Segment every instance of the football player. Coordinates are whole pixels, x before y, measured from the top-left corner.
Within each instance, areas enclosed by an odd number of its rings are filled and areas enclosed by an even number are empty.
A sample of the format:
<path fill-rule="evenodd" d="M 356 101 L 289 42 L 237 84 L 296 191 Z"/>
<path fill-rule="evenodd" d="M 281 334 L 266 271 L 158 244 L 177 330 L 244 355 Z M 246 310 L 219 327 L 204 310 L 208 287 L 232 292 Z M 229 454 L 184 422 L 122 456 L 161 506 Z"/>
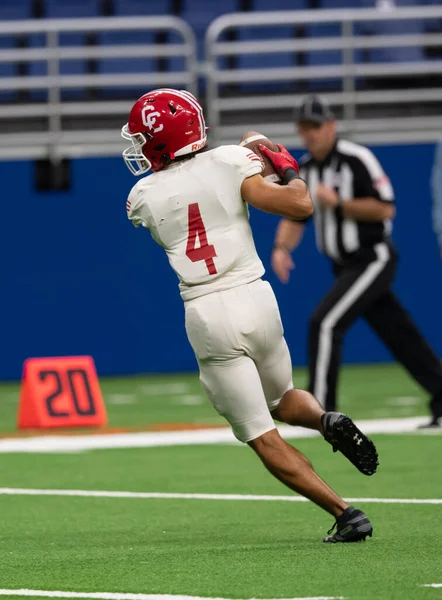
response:
<path fill-rule="evenodd" d="M 275 426 L 274 420 L 314 429 L 320 432 L 335 451 L 339 450 L 364 474 L 373 475 L 378 465 L 376 448 L 347 415 L 335 412 L 325 413 L 312 395 L 293 386 L 290 354 L 285 340 L 278 306 L 270 284 L 262 279 L 264 268 L 256 251 L 249 221 L 248 205 L 290 219 L 304 219 L 314 212 L 306 183 L 300 178 L 297 163 L 283 146 L 277 154 L 260 146 L 286 185 L 271 184 L 261 176 L 262 162 L 256 154 L 247 148 L 233 145 L 208 149 L 203 109 L 194 96 L 185 90 L 158 89 L 144 95 L 134 105 L 121 135 L 131 144 L 122 154 L 133 175 L 142 175 L 152 170 L 153 174 L 138 181 L 131 191 L 126 204 L 128 217 L 135 225 L 147 228 L 154 240 L 163 247 L 178 278 L 181 295 L 184 302 L 186 331 L 199 365 L 201 383 L 214 407 L 229 423 L 237 439 L 251 447 L 271 473 L 288 487 L 311 500 L 336 518 L 337 532 L 323 539 L 327 542 L 350 542 L 364 539 L 372 534 L 372 525 L 365 514 L 344 502 L 314 471 L 309 460 L 295 448 L 284 441 Z"/>

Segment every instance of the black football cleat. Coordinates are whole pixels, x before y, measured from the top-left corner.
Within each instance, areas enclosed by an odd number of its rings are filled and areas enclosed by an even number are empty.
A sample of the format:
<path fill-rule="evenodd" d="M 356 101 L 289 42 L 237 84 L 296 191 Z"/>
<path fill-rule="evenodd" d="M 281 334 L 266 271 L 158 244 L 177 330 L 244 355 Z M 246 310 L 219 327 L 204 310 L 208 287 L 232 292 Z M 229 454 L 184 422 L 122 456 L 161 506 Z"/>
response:
<path fill-rule="evenodd" d="M 322 539 L 324 543 L 344 543 L 364 541 L 367 536 L 372 537 L 373 529 L 368 517 L 362 511 L 350 506 L 337 519 L 334 525 L 328 532 L 328 536 Z M 332 533 L 336 527 L 336 533 Z"/>
<path fill-rule="evenodd" d="M 418 429 L 438 429 L 442 428 L 442 418 L 433 418 L 428 422 L 418 426 Z"/>
<path fill-rule="evenodd" d="M 438 428 L 442 427 L 442 392 L 433 396 L 430 402 L 429 406 L 431 414 L 430 421 L 418 427 L 418 429 Z"/>
<path fill-rule="evenodd" d="M 337 412 L 328 412 L 322 415 L 321 419 L 324 431 L 324 437 L 326 441 L 332 445 L 334 453 L 339 450 L 359 471 L 368 476 L 374 474 L 379 464 L 378 459 L 378 455 L 374 443 L 357 428 L 353 421 L 347 415 Z"/>
<path fill-rule="evenodd" d="M 432 416 L 432 426 L 442 426 L 442 392 L 434 396 L 433 396 L 430 402 L 430 408 Z"/>

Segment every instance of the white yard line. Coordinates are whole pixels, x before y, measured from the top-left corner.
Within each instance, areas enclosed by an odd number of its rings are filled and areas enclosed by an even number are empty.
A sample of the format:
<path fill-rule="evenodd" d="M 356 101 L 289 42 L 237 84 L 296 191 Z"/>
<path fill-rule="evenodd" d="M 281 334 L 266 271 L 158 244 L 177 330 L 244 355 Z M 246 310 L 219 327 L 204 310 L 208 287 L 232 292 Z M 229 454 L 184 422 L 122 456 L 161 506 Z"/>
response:
<path fill-rule="evenodd" d="M 442 588 L 442 583 L 438 583 L 436 584 L 423 584 L 422 588 L 423 587 L 440 588 Z"/>
<path fill-rule="evenodd" d="M 44 435 L 26 438 L 10 438 L 0 439 L 0 453 L 53 452 L 67 452 L 103 449 L 139 448 L 186 445 L 215 444 L 239 444 L 228 427 L 221 428 L 177 431 L 125 433 L 120 434 L 80 435 L 66 436 Z M 423 435 L 437 435 L 442 433 L 442 428 L 433 429 L 417 430 L 418 426 L 428 422 L 428 417 L 411 417 L 413 418 L 364 420 L 357 421 L 357 425 L 367 434 L 398 434 L 413 433 Z M 320 435 L 315 431 L 286 425 L 277 427 L 284 439 L 294 439 L 316 437 Z"/>
<path fill-rule="evenodd" d="M 135 394 L 109 394 L 106 398 L 106 402 L 110 404 L 119 405 L 135 404 L 139 402 Z"/>
<path fill-rule="evenodd" d="M 390 406 L 415 406 L 424 403 L 424 401 L 418 397 L 412 396 L 405 396 L 401 397 L 391 397 L 386 399 L 386 404 Z"/>
<path fill-rule="evenodd" d="M 34 496 L 59 496 L 82 497 L 116 498 L 137 499 L 174 499 L 197 500 L 236 501 L 270 501 L 293 502 L 308 502 L 306 498 L 299 496 L 230 494 L 188 493 L 137 492 L 123 491 L 81 490 L 33 489 L 21 488 L 0 488 L 0 495 L 4 495 L 19 496 L 23 495 Z M 346 498 L 346 501 L 352 503 L 367 503 L 390 504 L 442 505 L 442 499 L 390 498 Z"/>
<path fill-rule="evenodd" d="M 12 403 L 17 404 L 18 400 L 18 394 L 16 391 L 12 392 L 8 392 L 2 391 L 1 394 L 1 401 L 4 402 L 8 402 Z"/>
<path fill-rule="evenodd" d="M 47 591 L 41 590 L 20 589 L 14 590 L 0 589 L 0 595 L 6 596 L 37 597 L 64 598 L 80 598 L 98 600 L 229 600 L 227 599 L 202 597 L 196 596 L 173 595 L 167 594 L 147 594 L 125 593 L 97 592 L 90 593 L 84 592 Z M 345 600 L 342 596 L 317 596 L 313 597 L 308 597 L 285 599 L 286 600 Z"/>
<path fill-rule="evenodd" d="M 204 399 L 203 396 L 195 394 L 183 394 L 185 395 L 174 397 L 173 400 L 174 405 L 175 404 L 188 405 L 200 405 L 204 403 Z"/>
<path fill-rule="evenodd" d="M 161 383 L 147 383 L 137 386 L 137 391 L 142 393 L 143 395 L 156 396 L 183 394 L 187 393 L 190 389 L 190 384 L 183 382 L 165 382 Z"/>

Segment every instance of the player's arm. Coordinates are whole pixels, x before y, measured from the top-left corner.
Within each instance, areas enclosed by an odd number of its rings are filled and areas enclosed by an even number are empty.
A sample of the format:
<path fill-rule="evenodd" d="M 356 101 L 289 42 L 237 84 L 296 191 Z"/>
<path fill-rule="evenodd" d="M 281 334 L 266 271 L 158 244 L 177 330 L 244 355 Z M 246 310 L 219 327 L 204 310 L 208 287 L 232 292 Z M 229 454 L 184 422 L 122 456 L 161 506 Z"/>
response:
<path fill-rule="evenodd" d="M 280 152 L 273 152 L 261 145 L 260 150 L 268 157 L 286 185 L 278 185 L 267 181 L 257 174 L 244 180 L 241 186 L 241 196 L 249 204 L 260 210 L 285 217 L 290 219 L 301 220 L 308 218 L 313 212 L 313 205 L 307 185 L 299 176 L 298 164 L 283 146 L 279 146 Z"/>
<path fill-rule="evenodd" d="M 308 189 L 304 181 L 300 179 L 290 181 L 286 186 L 281 186 L 267 181 L 259 175 L 254 175 L 244 181 L 241 187 L 241 194 L 243 199 L 249 204 L 262 211 L 278 215 L 292 219 L 304 219 L 310 216 L 313 212 L 313 206 Z"/>
<path fill-rule="evenodd" d="M 143 197 L 143 193 L 140 187 L 137 183 L 132 189 L 126 202 L 126 210 L 128 219 L 132 222 L 135 227 L 141 226 L 150 229 L 149 225 L 151 213 L 148 206 Z"/>

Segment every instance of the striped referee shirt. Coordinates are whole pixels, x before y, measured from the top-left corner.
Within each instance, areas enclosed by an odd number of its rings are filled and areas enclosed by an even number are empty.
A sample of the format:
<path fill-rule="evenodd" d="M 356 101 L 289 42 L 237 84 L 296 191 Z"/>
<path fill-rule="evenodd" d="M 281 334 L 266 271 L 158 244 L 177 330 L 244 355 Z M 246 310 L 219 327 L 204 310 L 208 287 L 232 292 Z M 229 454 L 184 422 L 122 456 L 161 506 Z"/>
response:
<path fill-rule="evenodd" d="M 370 248 L 390 236 L 392 227 L 390 220 L 380 221 L 359 221 L 349 218 L 343 217 L 340 208 L 321 207 L 314 195 L 318 182 L 334 189 L 338 195 L 341 203 L 360 198 L 374 198 L 384 202 L 394 202 L 394 193 L 392 187 L 378 160 L 368 148 L 352 142 L 338 139 L 329 155 L 322 161 L 317 161 L 307 153 L 300 161 L 301 175 L 308 185 L 315 209 L 314 216 L 317 249 L 339 263 L 351 257 L 361 249 Z"/>

